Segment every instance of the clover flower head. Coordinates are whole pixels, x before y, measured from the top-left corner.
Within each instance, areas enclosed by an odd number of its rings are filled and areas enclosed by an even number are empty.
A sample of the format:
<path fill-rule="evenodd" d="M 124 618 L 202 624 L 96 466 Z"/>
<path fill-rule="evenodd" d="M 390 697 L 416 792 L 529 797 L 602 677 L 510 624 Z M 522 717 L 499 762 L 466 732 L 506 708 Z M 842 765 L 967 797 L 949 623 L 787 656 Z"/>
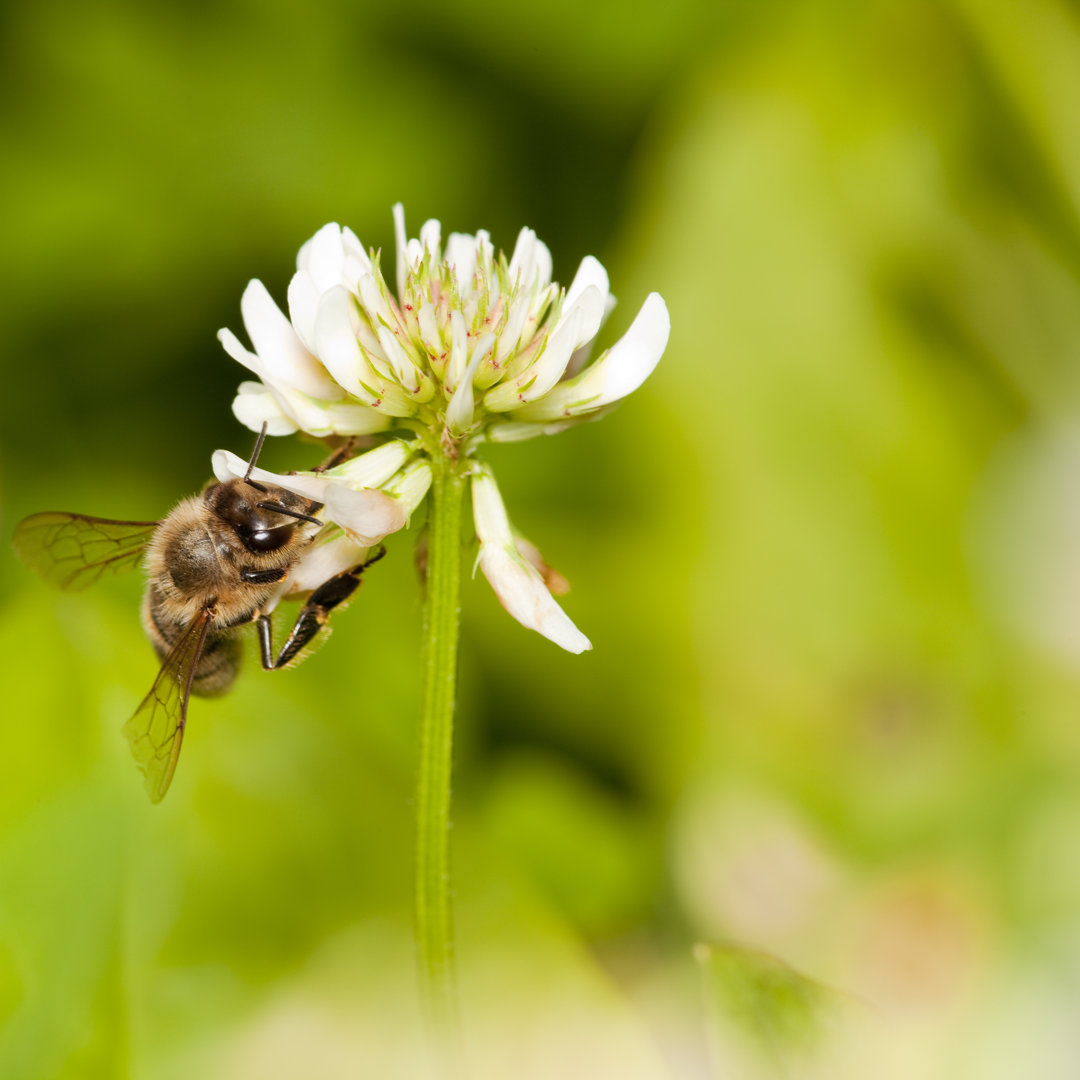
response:
<path fill-rule="evenodd" d="M 259 280 L 250 282 L 241 299 L 241 312 L 252 350 L 225 328 L 218 335 L 227 352 L 258 378 L 240 384 L 233 411 L 247 427 L 280 435 L 303 431 L 315 436 L 378 436 L 384 443 L 322 474 L 263 475 L 272 482 L 307 493 L 318 487 L 324 515 L 344 530 L 337 539 L 343 560 L 391 523 L 385 507 L 369 499 L 376 490 L 397 500 L 401 525 L 423 499 L 431 480 L 431 459 L 440 454 L 469 465 L 480 567 L 510 615 L 574 653 L 591 647 L 553 598 L 532 546 L 513 535 L 492 471 L 474 457 L 484 442 L 516 441 L 559 431 L 603 414 L 648 378 L 666 347 L 670 325 L 663 298 L 650 294 L 621 340 L 592 360 L 592 343 L 614 305 L 605 268 L 592 256 L 585 257 L 568 289 L 553 281 L 551 254 L 531 229 L 522 229 L 510 259 L 496 252 L 487 233 L 448 235 L 444 246 L 439 221 L 427 220 L 416 239 L 407 237 L 401 204 L 393 207 L 397 247 L 394 291 L 385 282 L 378 252 L 367 252 L 351 230 L 329 223 L 302 246 L 289 289 L 287 318 Z M 244 463 L 220 450 L 214 460 L 219 477 L 243 473 Z"/>

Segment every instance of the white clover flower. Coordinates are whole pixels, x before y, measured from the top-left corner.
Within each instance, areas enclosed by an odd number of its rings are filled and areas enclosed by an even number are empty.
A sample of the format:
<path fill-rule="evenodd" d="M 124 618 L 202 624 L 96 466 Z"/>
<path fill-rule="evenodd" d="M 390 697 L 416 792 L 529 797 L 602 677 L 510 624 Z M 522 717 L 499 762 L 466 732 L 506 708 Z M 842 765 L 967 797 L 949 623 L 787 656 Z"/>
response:
<path fill-rule="evenodd" d="M 337 552 L 319 556 L 327 566 L 348 558 L 390 522 L 363 499 L 374 488 L 396 498 L 401 526 L 425 495 L 432 478 L 430 459 L 439 454 L 469 465 L 480 568 L 513 618 L 575 653 L 591 646 L 554 600 L 542 576 L 514 539 L 493 475 L 473 457 L 485 441 L 515 441 L 556 432 L 598 416 L 641 384 L 654 369 L 667 343 L 671 323 L 662 297 L 650 294 L 621 340 L 590 362 L 591 345 L 614 304 L 603 265 L 586 256 L 567 290 L 552 281 L 551 253 L 530 229 L 522 229 L 510 260 L 495 252 L 487 233 L 449 235 L 443 248 L 439 221 L 428 220 L 417 239 L 407 239 L 402 205 L 393 208 L 397 242 L 396 293 L 386 285 L 376 252 L 367 253 L 351 230 L 327 224 L 300 249 L 297 271 L 289 286 L 287 319 L 258 280 L 250 282 L 240 308 L 253 352 L 224 328 L 218 335 L 227 352 L 259 378 L 240 385 L 233 412 L 247 427 L 279 435 L 302 431 L 318 437 L 387 434 L 387 442 L 324 473 L 261 477 L 324 502 L 324 516 L 344 528 Z M 220 451 L 214 456 L 217 475 L 243 475 L 245 463 Z"/>

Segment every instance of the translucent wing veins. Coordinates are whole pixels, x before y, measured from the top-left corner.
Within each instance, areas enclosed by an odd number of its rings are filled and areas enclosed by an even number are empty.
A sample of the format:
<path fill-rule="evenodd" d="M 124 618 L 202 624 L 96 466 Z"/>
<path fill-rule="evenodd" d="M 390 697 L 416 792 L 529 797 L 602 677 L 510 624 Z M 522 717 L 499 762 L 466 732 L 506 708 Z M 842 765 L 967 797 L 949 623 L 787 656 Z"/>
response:
<path fill-rule="evenodd" d="M 45 512 L 32 515 L 19 523 L 14 534 L 14 544 L 22 559 L 51 584 L 70 591 L 81 590 L 97 582 L 102 576 L 138 568 L 147 546 L 159 522 L 118 521 L 64 512 Z"/>
<path fill-rule="evenodd" d="M 215 609 L 209 606 L 187 627 L 166 658 L 149 692 L 134 714 L 123 727 L 134 757 L 145 778 L 146 789 L 152 802 L 159 803 L 167 792 L 176 768 L 186 723 L 186 713 L 192 683 Z"/>

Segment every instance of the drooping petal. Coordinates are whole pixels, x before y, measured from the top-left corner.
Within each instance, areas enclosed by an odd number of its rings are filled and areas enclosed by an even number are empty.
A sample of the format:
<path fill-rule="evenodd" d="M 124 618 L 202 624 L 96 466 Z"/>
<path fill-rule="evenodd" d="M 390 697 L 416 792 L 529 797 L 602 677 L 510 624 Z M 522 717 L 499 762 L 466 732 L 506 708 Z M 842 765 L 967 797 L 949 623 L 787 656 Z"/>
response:
<path fill-rule="evenodd" d="M 591 648 L 591 643 L 576 627 L 552 596 L 539 572 L 521 554 L 516 545 L 499 491 L 491 472 L 482 466 L 473 476 L 472 489 L 475 529 L 480 542 L 479 565 L 505 610 L 525 627 L 535 630 L 569 652 L 579 653 Z"/>
<path fill-rule="evenodd" d="M 556 386 L 547 396 L 518 410 L 515 419 L 538 421 L 581 415 L 617 401 L 639 387 L 655 368 L 666 346 L 670 331 L 670 320 L 666 306 L 660 294 L 652 293 L 647 298 L 630 328 L 616 344 L 581 374 Z"/>
<path fill-rule="evenodd" d="M 483 545 L 479 559 L 480 568 L 492 586 L 501 604 L 508 613 L 526 628 L 535 630 L 567 651 L 576 654 L 591 649 L 591 643 L 577 628 L 552 596 L 538 571 L 520 555 L 515 546 Z"/>

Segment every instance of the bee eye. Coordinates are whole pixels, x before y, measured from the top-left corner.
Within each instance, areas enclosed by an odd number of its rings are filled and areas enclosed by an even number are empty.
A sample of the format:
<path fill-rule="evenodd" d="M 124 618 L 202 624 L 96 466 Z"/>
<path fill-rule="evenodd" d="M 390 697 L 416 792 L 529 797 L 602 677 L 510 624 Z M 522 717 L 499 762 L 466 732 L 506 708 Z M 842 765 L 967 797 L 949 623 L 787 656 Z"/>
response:
<path fill-rule="evenodd" d="M 258 530 L 250 532 L 240 532 L 241 538 L 245 546 L 251 551 L 257 553 L 266 553 L 279 550 L 291 541 L 294 531 L 294 526 L 287 525 L 268 530 Z"/>

